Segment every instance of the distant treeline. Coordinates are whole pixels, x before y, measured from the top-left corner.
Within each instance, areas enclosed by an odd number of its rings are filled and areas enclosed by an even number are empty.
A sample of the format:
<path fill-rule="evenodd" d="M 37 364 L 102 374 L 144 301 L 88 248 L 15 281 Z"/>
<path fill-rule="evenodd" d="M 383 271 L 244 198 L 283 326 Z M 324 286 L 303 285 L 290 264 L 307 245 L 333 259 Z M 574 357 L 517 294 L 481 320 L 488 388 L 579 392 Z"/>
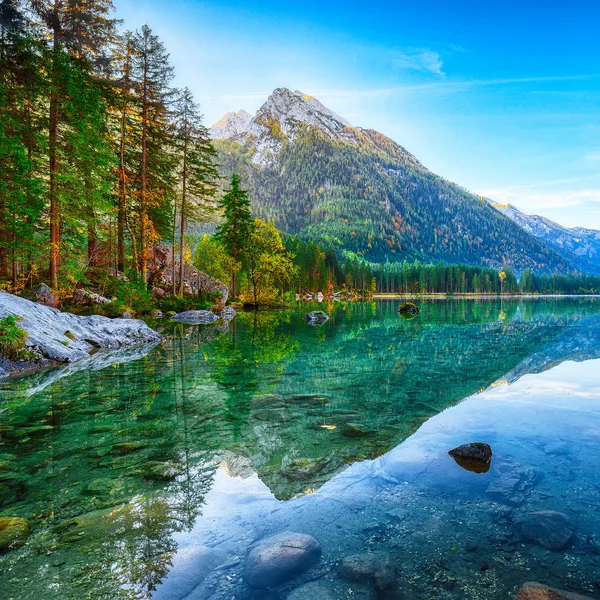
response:
<path fill-rule="evenodd" d="M 368 293 L 392 293 L 415 294 L 437 293 L 456 294 L 478 293 L 482 294 L 519 293 L 562 294 L 600 294 L 600 276 L 573 274 L 535 274 L 527 268 L 518 276 L 508 267 L 499 270 L 489 267 L 476 267 L 462 264 L 448 265 L 443 263 L 427 264 L 416 261 L 390 262 L 378 264 L 370 263 L 349 252 L 344 252 L 340 259 L 334 247 L 325 248 L 315 242 L 305 242 L 297 236 L 288 236 L 285 242 L 286 248 L 295 256 L 294 261 L 298 268 L 295 286 L 297 291 L 324 291 L 342 288 Z"/>

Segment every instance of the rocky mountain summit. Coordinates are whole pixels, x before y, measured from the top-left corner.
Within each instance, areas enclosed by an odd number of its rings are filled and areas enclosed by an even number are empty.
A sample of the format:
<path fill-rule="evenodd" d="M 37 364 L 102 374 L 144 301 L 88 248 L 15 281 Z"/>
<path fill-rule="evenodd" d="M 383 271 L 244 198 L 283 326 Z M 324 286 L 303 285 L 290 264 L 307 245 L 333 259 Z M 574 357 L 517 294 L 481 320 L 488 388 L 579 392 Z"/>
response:
<path fill-rule="evenodd" d="M 344 130 L 351 127 L 350 123 L 325 106 L 318 99 L 297 90 L 293 91 L 286 88 L 277 88 L 268 98 L 254 116 L 243 110 L 228 113 L 210 127 L 213 139 L 229 139 L 243 144 L 249 140 L 253 141 L 256 148 L 251 161 L 262 166 L 271 161 L 280 151 L 285 141 L 293 142 L 305 127 L 314 127 L 332 139 L 351 139 L 350 135 L 344 134 Z"/>
<path fill-rule="evenodd" d="M 600 274 L 600 231 L 579 227 L 567 228 L 543 216 L 525 214 L 510 204 L 500 204 L 490 199 L 485 198 L 493 207 L 516 223 L 523 229 L 532 235 L 568 257 L 576 266 L 587 272 Z"/>
<path fill-rule="evenodd" d="M 253 118 L 251 114 L 241 108 L 238 112 L 227 112 L 221 119 L 212 125 L 211 129 L 212 137 L 216 139 L 226 139 L 238 136 L 246 132 Z"/>

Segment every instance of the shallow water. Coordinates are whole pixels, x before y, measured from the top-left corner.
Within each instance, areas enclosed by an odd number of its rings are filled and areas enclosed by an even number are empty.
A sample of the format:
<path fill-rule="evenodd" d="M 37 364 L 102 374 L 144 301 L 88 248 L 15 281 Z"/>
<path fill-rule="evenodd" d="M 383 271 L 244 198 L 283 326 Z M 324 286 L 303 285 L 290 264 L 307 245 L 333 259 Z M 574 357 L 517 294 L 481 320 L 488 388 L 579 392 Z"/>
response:
<path fill-rule="evenodd" d="M 422 313 L 411 321 L 398 317 L 396 301 L 325 306 L 332 318 L 324 326 L 312 327 L 301 319 L 308 309 L 238 315 L 230 325 L 166 328 L 165 342 L 145 355 L 95 371 L 54 372 L 5 383 L 0 390 L 0 516 L 27 518 L 31 532 L 22 546 L 0 554 L 0 587 L 7 598 L 160 598 L 164 599 L 283 598 L 312 580 L 302 597 L 365 598 L 512 598 L 518 585 L 531 579 L 598 598 L 600 590 L 600 482 L 596 476 L 600 442 L 600 302 L 592 298 L 517 301 L 457 300 L 422 302 Z M 252 590 L 240 579 L 248 550 L 256 541 L 284 530 L 311 534 L 322 544 L 321 562 L 298 578 L 269 592 Z M 562 550 L 549 550 L 523 535 L 522 517 L 541 509 L 564 512 L 577 530 Z M 378 591 L 372 579 L 349 581 L 339 575 L 343 557 L 370 552 L 394 571 L 393 583 Z M 490 442 L 494 452 L 490 471 L 482 474 L 463 470 L 446 452 L 468 440 Z"/>

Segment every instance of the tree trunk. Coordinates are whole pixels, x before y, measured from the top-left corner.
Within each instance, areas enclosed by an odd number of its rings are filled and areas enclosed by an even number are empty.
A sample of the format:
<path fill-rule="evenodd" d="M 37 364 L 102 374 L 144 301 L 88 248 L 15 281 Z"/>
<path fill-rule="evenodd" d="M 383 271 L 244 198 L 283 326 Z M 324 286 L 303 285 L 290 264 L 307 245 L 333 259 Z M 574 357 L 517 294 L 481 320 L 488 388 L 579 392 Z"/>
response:
<path fill-rule="evenodd" d="M 184 142 L 183 165 L 182 197 L 180 216 L 180 253 L 179 276 L 179 296 L 183 298 L 184 286 L 184 243 L 185 221 L 186 205 L 187 183 L 187 148 L 188 144 L 187 139 L 187 131 L 185 134 L 186 138 Z"/>
<path fill-rule="evenodd" d="M 122 109 L 121 122 L 119 157 L 120 165 L 119 174 L 119 186 L 118 209 L 117 236 L 117 269 L 124 272 L 124 241 L 126 201 L 126 185 L 125 162 L 124 158 L 125 150 L 125 137 L 126 115 L 125 104 Z"/>
<path fill-rule="evenodd" d="M 141 158 L 141 190 L 140 223 L 140 262 L 141 260 L 140 271 L 144 282 L 147 282 L 146 243 L 147 198 L 147 130 L 148 108 L 148 74 L 147 57 L 145 57 L 143 80 L 143 100 L 142 121 Z"/>
<path fill-rule="evenodd" d="M 119 162 L 119 189 L 118 212 L 117 237 L 117 270 L 124 271 L 125 260 L 124 257 L 125 252 L 124 245 L 125 226 L 126 216 L 126 178 L 125 155 L 125 144 L 127 120 L 127 96 L 129 89 L 129 82 L 131 51 L 131 46 L 127 42 L 126 55 L 123 71 L 123 98 L 120 129 Z"/>
<path fill-rule="evenodd" d="M 176 296 L 175 266 L 175 252 L 176 238 L 177 216 L 177 205 L 175 201 L 174 203 L 173 225 L 172 230 L 172 250 L 171 254 L 172 284 L 172 296 Z"/>
<path fill-rule="evenodd" d="M 58 269 L 60 257 L 60 211 L 57 182 L 58 170 L 57 145 L 58 141 L 59 112 L 57 92 L 53 91 L 50 98 L 49 152 L 49 167 L 50 217 L 50 274 L 51 284 L 54 289 L 58 289 Z M 56 65 L 54 69 L 56 72 Z"/>

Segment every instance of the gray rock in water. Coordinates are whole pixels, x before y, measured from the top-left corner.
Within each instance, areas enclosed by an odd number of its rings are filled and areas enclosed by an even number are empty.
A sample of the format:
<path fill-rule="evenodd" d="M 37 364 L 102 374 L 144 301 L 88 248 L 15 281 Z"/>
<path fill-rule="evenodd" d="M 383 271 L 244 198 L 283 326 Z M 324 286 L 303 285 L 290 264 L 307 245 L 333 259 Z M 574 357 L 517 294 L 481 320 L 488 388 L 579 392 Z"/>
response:
<path fill-rule="evenodd" d="M 140 320 L 131 320 L 111 319 L 99 315 L 87 316 L 79 316 L 35 303 L 20 297 L 0 291 L 0 319 L 11 314 L 22 318 L 18 325 L 28 333 L 26 345 L 41 358 L 59 362 L 71 362 L 90 357 L 90 351 L 97 348 L 120 349 L 158 343 L 163 337 Z M 2 372 L 0 377 L 10 374 Z"/>
<path fill-rule="evenodd" d="M 379 591 L 387 590 L 395 586 L 398 574 L 395 566 L 388 556 L 375 553 L 366 553 L 364 554 L 356 555 L 345 557 L 342 561 L 339 573 L 342 578 L 359 583 L 372 582 Z"/>
<path fill-rule="evenodd" d="M 208 324 L 217 320 L 218 316 L 209 311 L 203 310 L 192 310 L 179 313 L 171 317 L 171 320 L 185 324 Z"/>
<path fill-rule="evenodd" d="M 474 442 L 461 445 L 453 449 L 448 452 L 453 458 L 477 462 L 485 464 L 489 463 L 492 457 L 492 450 L 488 443 Z"/>
<path fill-rule="evenodd" d="M 534 582 L 529 582 L 521 586 L 514 600 L 592 600 L 589 597 L 569 592 L 548 587 L 544 585 Z"/>
<path fill-rule="evenodd" d="M 319 325 L 324 323 L 330 318 L 325 312 L 321 311 L 313 311 L 305 316 L 305 320 L 311 325 Z"/>
<path fill-rule="evenodd" d="M 576 528 L 569 518 L 566 514 L 554 511 L 539 511 L 528 513 L 521 517 L 517 523 L 521 534 L 522 538 L 527 541 L 533 542 L 547 549 L 557 551 L 562 550 L 567 547 L 574 533 Z"/>
<path fill-rule="evenodd" d="M 251 587 L 257 589 L 269 589 L 277 586 L 297 576 L 316 564 L 319 560 L 321 555 L 321 547 L 318 541 L 310 535 L 292 532 L 284 532 L 265 539 L 252 549 L 247 558 L 244 566 L 243 579 Z"/>

